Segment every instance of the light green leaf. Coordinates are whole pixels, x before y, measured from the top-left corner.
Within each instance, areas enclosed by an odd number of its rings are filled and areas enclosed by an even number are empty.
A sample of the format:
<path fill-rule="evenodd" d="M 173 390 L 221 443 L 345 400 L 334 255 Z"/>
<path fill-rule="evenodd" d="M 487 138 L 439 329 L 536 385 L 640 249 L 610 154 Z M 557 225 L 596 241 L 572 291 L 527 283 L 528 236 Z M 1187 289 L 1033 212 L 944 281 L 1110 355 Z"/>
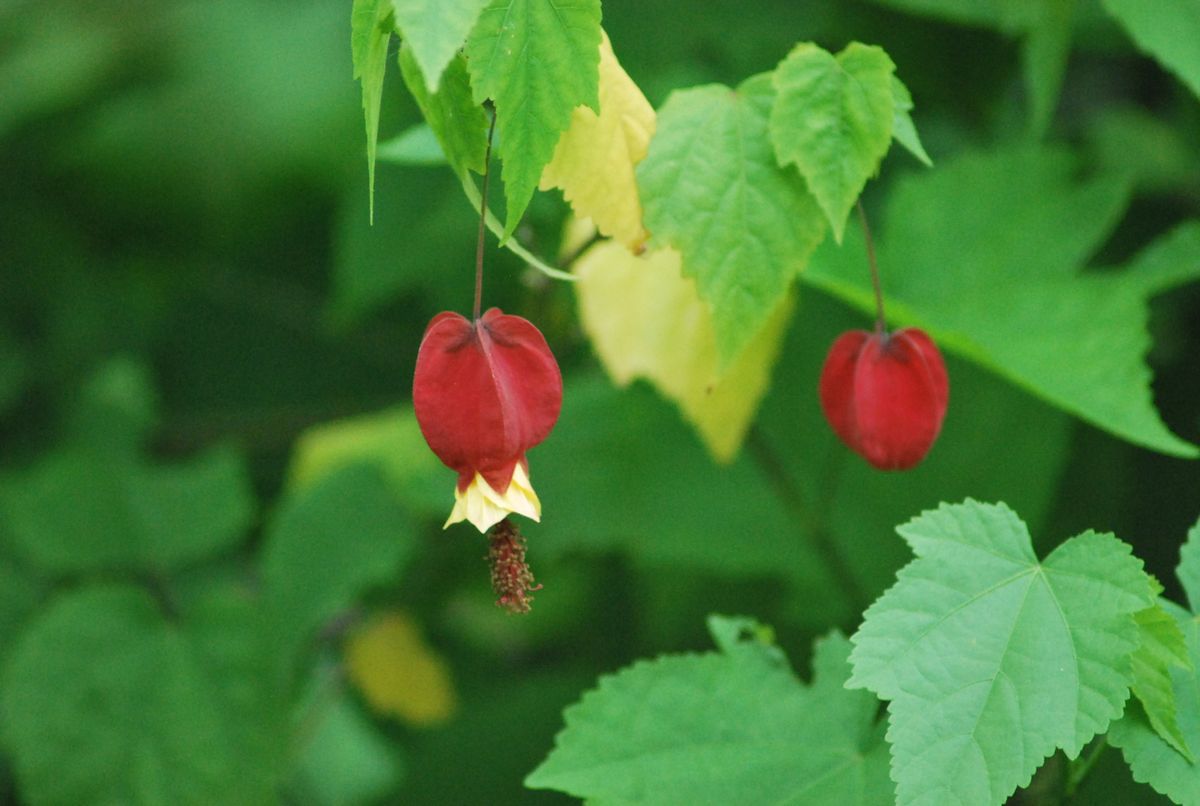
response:
<path fill-rule="evenodd" d="M 894 107 L 893 138 L 927 167 L 932 166 L 932 161 L 923 147 L 910 114 L 914 106 L 909 90 L 897 77 L 893 76 L 892 83 L 892 90 Z"/>
<path fill-rule="evenodd" d="M 875 718 L 878 702 L 866 693 L 846 691 L 848 641 L 836 633 L 817 643 L 812 686 L 801 685 L 774 649 L 756 642 L 738 642 L 721 653 L 665 657 L 640 663 L 600 680 L 598 687 L 564 712 L 566 725 L 549 757 L 525 779 L 528 787 L 557 789 L 579 797 L 609 802 L 688 803 L 891 804 L 893 787 L 887 776 L 885 744 Z"/>
<path fill-rule="evenodd" d="M 401 165 L 424 166 L 433 166 L 447 164 L 447 159 L 438 138 L 428 123 L 413 125 L 398 136 L 378 145 L 377 157 L 379 161 Z"/>
<path fill-rule="evenodd" d="M 161 574 L 227 550 L 241 541 L 253 518 L 254 502 L 242 456 L 227 447 L 218 447 L 178 465 L 157 466 L 134 462 L 114 462 L 110 457 L 70 450 L 53 453 L 25 473 L 7 479 L 0 489 L 0 507 L 11 533 L 14 553 L 51 574 L 72 574 L 101 570 L 138 570 Z"/>
<path fill-rule="evenodd" d="M 343 693 L 330 700 L 328 694 L 315 696 L 308 707 L 315 710 L 310 719 L 311 735 L 302 737 L 303 744 L 298 756 L 294 778 L 296 791 L 304 793 L 306 801 L 317 806 L 332 806 L 377 802 L 396 788 L 403 776 L 403 766 L 394 743 L 388 741 L 362 712 L 348 694 Z"/>
<path fill-rule="evenodd" d="M 390 39 L 392 9 L 390 0 L 354 0 L 351 24 L 351 40 L 354 71 L 352 76 L 361 82 L 362 103 L 367 141 L 367 154 L 369 181 L 370 215 L 373 222 L 373 202 L 376 149 L 383 84 L 386 70 L 388 44 Z"/>
<path fill-rule="evenodd" d="M 442 78 L 440 89 L 434 93 L 429 92 L 410 47 L 404 43 L 399 52 L 399 63 L 403 79 L 412 94 L 437 140 L 446 159 L 458 175 L 465 176 L 468 169 L 483 174 L 489 121 L 482 107 L 473 100 L 465 62 L 462 56 L 455 56 L 449 63 Z"/>
<path fill-rule="evenodd" d="M 838 243 L 842 239 L 846 218 L 870 176 L 875 175 L 891 141 L 896 110 L 893 83 L 895 65 L 881 48 L 852 43 L 836 56 L 811 43 L 798 44 L 772 73 L 777 96 L 770 113 L 770 137 L 780 165 L 796 165 L 831 224 Z"/>
<path fill-rule="evenodd" d="M 568 127 L 573 109 L 582 104 L 599 113 L 598 88 L 601 7 L 598 0 L 491 0 L 468 38 L 466 50 L 475 100 L 479 104 L 490 98 L 496 107 L 499 153 L 507 203 L 505 237 L 511 235 L 537 187 L 543 168 L 551 159 L 560 136 Z"/>
<path fill-rule="evenodd" d="M 1127 185 L 1121 178 L 1102 177 L 1081 183 L 1072 178 L 1075 162 L 1061 151 L 1021 149 L 963 156 L 933 173 L 902 179 L 889 199 L 883 217 L 887 224 L 879 238 L 879 258 L 889 313 L 898 320 L 925 328 L 945 346 L 997 372 L 1053 404 L 1131 442 L 1172 455 L 1194 457 L 1198 449 L 1170 433 L 1154 409 L 1145 357 L 1149 347 L 1146 298 L 1162 287 L 1151 275 L 1166 283 L 1163 269 L 1131 271 L 1082 274 L 1081 266 L 1107 236 L 1125 206 Z M 820 249 L 804 278 L 867 311 L 874 310 L 861 238 L 854 231 L 842 249 Z M 1173 244 L 1165 257 L 1153 251 L 1147 259 L 1160 264 L 1167 258 L 1186 261 L 1169 275 L 1172 283 L 1200 274 L 1200 261 L 1186 259 L 1187 238 Z"/>
<path fill-rule="evenodd" d="M 1194 0 L 1158 0 L 1150 4 L 1143 0 L 1103 0 L 1103 5 L 1123 26 L 1141 49 L 1150 54 L 1188 86 L 1194 94 L 1200 97 L 1200 5 Z"/>
<path fill-rule="evenodd" d="M 890 701 L 888 738 L 892 746 L 892 774 L 899 803 L 933 802 L 1002 803 L 1058 747 L 1074 759 L 1085 743 L 1121 714 L 1132 678 L 1129 659 L 1139 640 L 1134 614 L 1154 603 L 1151 582 L 1127 545 L 1111 536 L 1088 532 L 1064 542 L 1041 563 L 1036 559 L 1026 527 L 1008 507 L 968 501 L 929 511 L 896 529 L 917 555 L 898 575 L 898 583 L 871 606 L 853 640 L 851 687 L 866 687 Z"/>
<path fill-rule="evenodd" d="M 1131 658 L 1133 676 L 1132 691 L 1141 702 L 1145 713 L 1156 732 L 1189 760 L 1193 758 L 1178 724 L 1176 702 L 1171 680 L 1171 669 L 1177 666 L 1191 672 L 1191 663 L 1189 659 L 1184 635 L 1176 621 L 1160 604 L 1136 614 L 1136 618 L 1141 636 L 1138 649 Z"/>
<path fill-rule="evenodd" d="M 823 212 L 797 175 L 778 166 L 768 135 L 768 119 L 774 96 L 769 74 L 749 78 L 735 91 L 717 84 L 674 92 L 661 110 L 648 156 L 637 168 L 646 224 L 654 246 L 673 245 L 682 255 L 685 275 L 695 278 L 700 296 L 711 307 L 720 364 L 729 365 L 761 330 L 787 294 L 793 280 L 825 233 Z"/>
<path fill-rule="evenodd" d="M 286 496 L 268 530 L 262 557 L 262 570 L 265 598 L 289 658 L 325 622 L 352 604 L 367 588 L 394 579 L 411 550 L 412 524 L 397 503 L 382 473 L 370 465 L 350 465 Z"/>
<path fill-rule="evenodd" d="M 1165 738 L 1141 703 L 1132 702 L 1119 722 L 1114 723 L 1109 733 L 1109 742 L 1120 748 L 1135 780 L 1146 784 L 1180 804 L 1200 803 L 1200 765 L 1181 754 L 1176 746 Z M 1187 749 L 1200 748 L 1200 618 L 1194 613 L 1167 602 L 1163 604 L 1185 636 L 1188 665 L 1172 665 L 1169 670 L 1178 729 Z M 1200 569 L 1200 522 L 1189 531 L 1188 539 L 1181 551 L 1181 561 L 1176 573 L 1184 587 L 1194 612 L 1198 600 L 1197 574 Z"/>
<path fill-rule="evenodd" d="M 425 86 L 430 94 L 437 93 L 444 71 L 462 45 L 488 0 L 390 0 L 401 37 L 411 48 L 416 61 L 425 77 Z"/>
<path fill-rule="evenodd" d="M 267 769 L 231 739 L 251 716 L 228 708 L 203 663 L 203 656 L 176 625 L 166 623 L 150 594 L 129 586 L 112 586 L 82 588 L 65 594 L 24 632 L 9 658 L 0 697 L 0 730 L 11 753 L 22 795 L 31 803 L 136 803 L 149 804 L 262 802 Z"/>

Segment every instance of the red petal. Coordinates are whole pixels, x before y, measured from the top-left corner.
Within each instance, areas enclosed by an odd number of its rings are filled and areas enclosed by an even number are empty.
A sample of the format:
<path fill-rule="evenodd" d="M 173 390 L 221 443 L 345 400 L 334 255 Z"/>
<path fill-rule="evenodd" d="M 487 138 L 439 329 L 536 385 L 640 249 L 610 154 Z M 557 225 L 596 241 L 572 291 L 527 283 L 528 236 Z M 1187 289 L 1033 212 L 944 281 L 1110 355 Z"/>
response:
<path fill-rule="evenodd" d="M 460 487 L 469 483 L 478 471 L 495 490 L 502 493 L 507 490 L 516 462 L 523 461 L 525 452 L 546 438 L 554 426 L 561 408 L 562 384 L 558 366 L 542 334 L 527 320 L 492 309 L 474 323 L 455 313 L 444 312 L 435 316 L 428 326 L 418 354 L 413 391 L 414 408 L 421 430 L 434 454 L 460 475 Z"/>
<path fill-rule="evenodd" d="M 888 470 L 908 469 L 918 464 L 924 457 L 939 434 L 948 401 L 948 380 L 940 353 L 926 334 L 916 329 L 905 329 L 891 335 L 872 337 L 863 347 L 855 370 L 854 393 L 854 419 L 857 426 L 857 451 L 875 467 Z"/>
<path fill-rule="evenodd" d="M 853 406 L 855 366 L 864 343 L 870 338 L 871 334 L 861 330 L 845 332 L 833 344 L 828 354 L 821 373 L 819 387 L 819 397 L 824 414 L 837 436 L 848 446 L 857 451 L 857 427 L 855 423 Z"/>

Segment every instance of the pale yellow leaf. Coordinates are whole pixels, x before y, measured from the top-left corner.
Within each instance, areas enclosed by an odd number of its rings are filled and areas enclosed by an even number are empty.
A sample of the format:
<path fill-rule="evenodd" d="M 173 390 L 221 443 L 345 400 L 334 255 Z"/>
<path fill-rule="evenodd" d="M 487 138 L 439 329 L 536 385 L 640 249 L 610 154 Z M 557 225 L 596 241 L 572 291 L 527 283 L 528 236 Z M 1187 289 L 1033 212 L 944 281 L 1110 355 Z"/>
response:
<path fill-rule="evenodd" d="M 603 34 L 600 49 L 599 78 L 599 115 L 583 105 L 575 109 L 568 128 L 561 137 L 551 161 L 544 169 L 540 184 L 541 190 L 560 187 L 577 216 L 591 218 L 601 233 L 615 238 L 637 252 L 646 239 L 634 168 L 645 157 L 655 126 L 655 112 L 637 86 L 623 70 L 613 53 L 607 34 Z"/>
<path fill-rule="evenodd" d="M 575 263 L 576 287 L 583 326 L 608 373 L 621 386 L 643 377 L 680 408 L 685 418 L 695 427 L 714 458 L 727 462 L 735 456 L 769 383 L 770 371 L 778 355 L 794 303 L 790 294 L 737 358 L 720 372 L 711 312 L 700 298 L 691 279 L 682 276 L 680 253 L 668 248 L 636 256 L 618 242 L 606 241 L 591 248 Z"/>
<path fill-rule="evenodd" d="M 361 691 L 365 701 L 378 713 L 396 717 L 413 725 L 430 726 L 443 722 L 452 716 L 457 707 L 457 697 L 445 662 L 424 640 L 412 619 L 405 612 L 396 611 L 377 614 L 351 635 L 344 652 L 349 680 Z"/>

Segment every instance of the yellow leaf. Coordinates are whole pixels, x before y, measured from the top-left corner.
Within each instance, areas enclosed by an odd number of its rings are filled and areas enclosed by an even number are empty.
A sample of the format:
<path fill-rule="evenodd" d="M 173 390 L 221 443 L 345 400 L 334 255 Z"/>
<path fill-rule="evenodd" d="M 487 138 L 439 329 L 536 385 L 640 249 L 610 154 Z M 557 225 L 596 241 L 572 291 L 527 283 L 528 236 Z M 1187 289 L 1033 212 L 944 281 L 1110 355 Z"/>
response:
<path fill-rule="evenodd" d="M 574 109 L 569 127 L 560 139 L 552 159 L 543 172 L 540 184 L 542 190 L 559 187 L 579 218 L 590 217 L 601 233 L 615 238 L 638 252 L 646 238 L 634 169 L 645 156 L 655 127 L 655 112 L 637 86 L 622 69 L 613 52 L 607 34 L 603 34 L 600 49 L 599 78 L 600 115 L 583 105 Z"/>
<path fill-rule="evenodd" d="M 345 658 L 349 679 L 361 692 L 365 700 L 375 712 L 396 717 L 413 725 L 430 726 L 446 721 L 457 709 L 457 697 L 445 663 L 424 641 L 413 621 L 403 611 L 379 613 L 351 636 L 345 649 Z"/>
<path fill-rule="evenodd" d="M 649 380 L 664 396 L 676 403 L 716 459 L 729 462 L 736 454 L 769 383 L 770 370 L 778 355 L 794 303 L 789 294 L 743 352 L 721 372 L 711 313 L 700 298 L 691 279 L 682 276 L 680 254 L 669 248 L 635 256 L 619 243 L 607 241 L 590 248 L 575 264 L 576 288 L 584 328 L 609 375 L 622 386 L 639 377 Z"/>

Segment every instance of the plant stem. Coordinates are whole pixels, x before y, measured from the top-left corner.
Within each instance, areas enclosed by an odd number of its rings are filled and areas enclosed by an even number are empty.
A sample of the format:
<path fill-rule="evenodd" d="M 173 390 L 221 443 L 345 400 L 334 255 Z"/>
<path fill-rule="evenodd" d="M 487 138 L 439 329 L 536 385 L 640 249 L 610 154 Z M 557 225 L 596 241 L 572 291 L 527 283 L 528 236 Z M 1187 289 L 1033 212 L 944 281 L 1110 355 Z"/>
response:
<path fill-rule="evenodd" d="M 1068 801 L 1074 797 L 1078 788 L 1101 756 L 1108 747 L 1107 734 L 1098 738 L 1085 755 L 1070 763 L 1067 772 L 1065 790 L 1065 797 Z"/>
<path fill-rule="evenodd" d="M 856 200 L 856 206 L 859 219 L 864 234 L 876 305 L 876 317 L 875 330 L 877 334 L 883 334 L 886 329 L 886 322 L 880 277 L 877 265 L 874 243 L 872 235 L 861 200 Z"/>
<path fill-rule="evenodd" d="M 480 210 L 480 217 L 477 238 L 475 285 L 473 312 L 473 320 L 479 320 L 481 313 L 483 274 L 483 258 L 488 192 L 490 172 L 490 156 L 496 119 L 495 111 L 493 110 L 491 122 L 489 127 L 485 152 L 485 162 L 481 198 L 479 206 Z"/>
<path fill-rule="evenodd" d="M 778 494 L 783 500 L 808 536 L 813 547 L 837 582 L 855 614 L 861 613 L 869 602 L 863 589 L 835 542 L 831 533 L 816 513 L 810 511 L 802 499 L 800 492 L 783 463 L 765 436 L 756 426 L 752 426 L 747 436 L 747 446 L 756 462 L 766 474 Z"/>

